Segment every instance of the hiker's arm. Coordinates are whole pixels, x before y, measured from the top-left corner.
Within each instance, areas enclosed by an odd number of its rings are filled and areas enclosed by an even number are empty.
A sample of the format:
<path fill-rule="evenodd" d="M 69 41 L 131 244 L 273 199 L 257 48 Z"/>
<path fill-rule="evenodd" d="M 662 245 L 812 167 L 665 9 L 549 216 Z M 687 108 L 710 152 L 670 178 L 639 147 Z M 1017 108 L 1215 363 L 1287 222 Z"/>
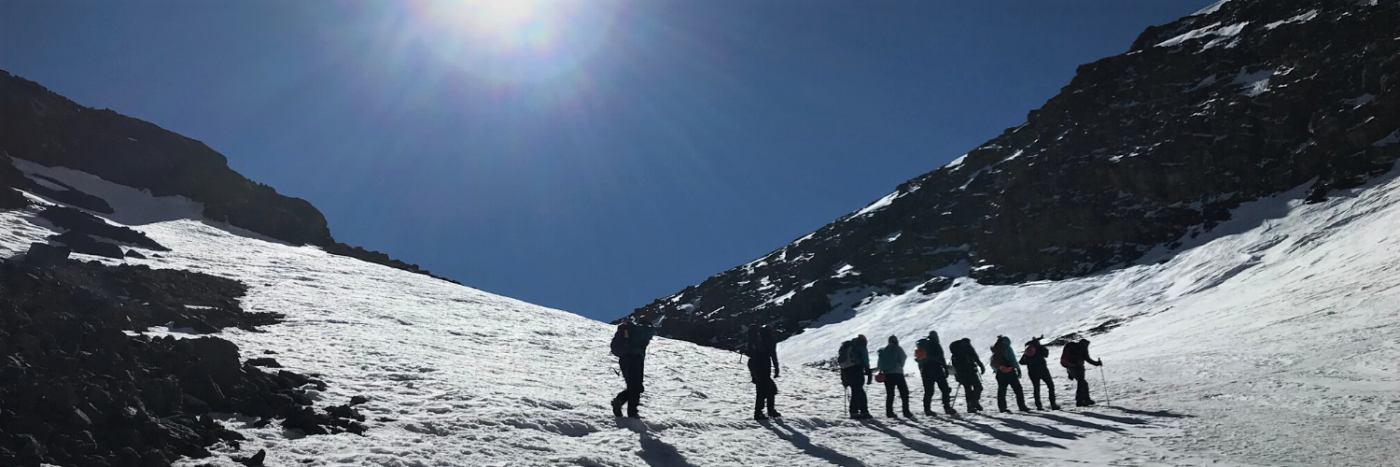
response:
<path fill-rule="evenodd" d="M 773 374 L 774 378 L 778 378 L 780 373 L 780 369 L 779 362 L 776 352 L 770 352 L 773 368 Z"/>

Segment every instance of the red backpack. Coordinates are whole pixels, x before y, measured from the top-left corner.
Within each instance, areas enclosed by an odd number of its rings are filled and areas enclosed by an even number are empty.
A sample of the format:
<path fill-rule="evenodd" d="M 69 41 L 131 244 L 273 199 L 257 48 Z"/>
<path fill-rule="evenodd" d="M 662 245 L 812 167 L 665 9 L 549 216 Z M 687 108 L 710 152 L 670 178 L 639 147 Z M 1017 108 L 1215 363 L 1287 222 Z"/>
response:
<path fill-rule="evenodd" d="M 1073 356 L 1071 349 L 1077 346 L 1079 344 L 1072 342 L 1064 345 L 1062 349 L 1062 354 L 1060 360 L 1062 367 L 1069 368 L 1077 365 L 1072 364 Z"/>

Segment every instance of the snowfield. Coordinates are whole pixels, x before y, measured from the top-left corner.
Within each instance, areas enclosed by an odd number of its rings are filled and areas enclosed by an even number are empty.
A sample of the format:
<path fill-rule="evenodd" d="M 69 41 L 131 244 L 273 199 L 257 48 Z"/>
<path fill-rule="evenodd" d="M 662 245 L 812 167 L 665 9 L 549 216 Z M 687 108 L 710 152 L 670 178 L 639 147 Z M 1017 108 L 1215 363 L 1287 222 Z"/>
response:
<path fill-rule="evenodd" d="M 224 331 L 248 359 L 268 353 L 293 371 L 318 375 L 330 385 L 317 404 L 343 404 L 353 395 L 369 396 L 367 435 L 305 436 L 231 416 L 223 421 L 249 436 L 242 453 L 268 449 L 267 465 L 503 466 L 528 465 L 635 466 L 788 465 L 1397 465 L 1400 400 L 1400 237 L 1400 181 L 1392 175 L 1319 204 L 1301 205 L 1300 190 L 1242 207 L 1236 219 L 1195 240 L 1187 250 L 1154 252 L 1163 260 L 1086 278 L 1010 286 L 984 286 L 965 281 L 941 294 L 886 297 L 857 306 L 854 317 L 800 334 L 779 345 L 783 366 L 777 407 L 787 418 L 762 424 L 751 420 L 753 391 L 739 355 L 662 338 L 652 342 L 641 420 L 613 419 L 606 403 L 624 385 L 607 350 L 612 326 L 424 276 L 273 241 L 194 216 L 189 199 L 156 197 L 70 170 L 20 164 L 25 170 L 44 174 L 109 200 L 118 213 L 106 217 L 144 232 L 173 251 L 130 263 L 185 269 L 237 279 L 251 286 L 244 309 L 285 313 L 287 320 L 262 332 Z M 1044 413 L 847 421 L 837 375 L 799 365 L 832 357 L 839 342 L 860 333 L 870 336 L 872 353 L 889 334 L 899 335 L 911 353 L 914 339 L 935 328 L 945 340 L 970 336 L 984 358 L 995 335 L 1007 334 L 1017 345 L 1032 336 L 1081 332 L 1117 319 L 1122 325 L 1093 338 L 1093 354 L 1105 360 L 1108 388 L 1091 372 L 1099 408 Z M 54 232 L 33 210 L 0 212 L 0 248 L 9 256 Z M 1053 368 L 1062 405 L 1072 406 L 1072 390 L 1062 371 Z M 882 413 L 883 388 L 870 386 L 873 413 Z M 995 383 L 988 377 L 984 405 L 994 407 Z M 913 383 L 914 405 L 923 392 Z M 221 458 L 214 465 L 238 465 Z"/>

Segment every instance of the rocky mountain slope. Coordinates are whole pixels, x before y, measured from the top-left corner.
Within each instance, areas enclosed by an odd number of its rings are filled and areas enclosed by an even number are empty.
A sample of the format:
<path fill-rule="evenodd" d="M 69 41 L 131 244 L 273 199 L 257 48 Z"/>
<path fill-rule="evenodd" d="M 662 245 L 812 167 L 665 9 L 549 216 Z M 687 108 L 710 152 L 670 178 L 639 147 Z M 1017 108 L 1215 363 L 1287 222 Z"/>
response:
<path fill-rule="evenodd" d="M 862 306 L 858 317 L 783 341 L 778 420 L 752 421 L 753 386 L 743 362 L 734 353 L 661 337 L 649 346 L 642 420 L 613 418 L 607 403 L 624 385 L 608 347 L 614 328 L 603 323 L 304 246 L 291 245 L 185 215 L 131 226 L 115 221 L 143 213 L 198 212 L 181 197 L 158 198 L 72 170 L 21 164 L 24 170 L 99 195 L 115 212 L 97 217 L 140 234 L 162 249 L 123 244 L 146 257 L 114 258 L 77 253 L 61 265 L 18 255 L 59 232 L 38 205 L 0 211 L 0 282 L 11 295 L 0 296 L 0 346 L 9 353 L 0 357 L 0 465 L 155 465 L 239 467 L 243 465 L 480 466 L 827 466 L 968 465 L 1009 467 L 1059 465 L 1387 465 L 1400 451 L 1395 444 L 1400 370 L 1389 357 L 1400 347 L 1400 316 L 1393 311 L 1400 284 L 1400 183 L 1393 174 L 1314 205 L 1300 202 L 1303 189 L 1241 207 L 1234 218 L 1164 264 L 1140 265 L 1092 277 L 1018 285 L 980 285 L 967 280 L 947 293 L 924 296 L 915 289 Z M 799 364 L 829 358 L 837 341 L 856 332 L 907 338 L 931 328 L 972 338 L 983 350 L 996 333 L 1019 337 L 1116 320 L 1130 321 L 1093 340 L 1110 384 L 1095 374 L 1094 391 L 1102 406 L 1046 412 L 849 420 L 835 375 Z M 1064 404 L 1072 384 L 1056 371 L 1057 391 Z M 104 301 L 92 308 L 72 303 L 88 297 Z M 992 374 L 982 404 L 993 407 Z M 873 407 L 879 409 L 879 386 L 870 386 Z"/>
<path fill-rule="evenodd" d="M 1303 186 L 1309 201 L 1323 201 L 1332 190 L 1354 187 L 1389 169 L 1400 154 L 1400 16 L 1400 3 L 1389 1 L 1232 0 L 1143 33 L 1126 53 L 1081 66 L 1072 82 L 1026 120 L 946 166 L 900 185 L 895 192 L 767 255 L 636 310 L 663 316 L 665 336 L 730 348 L 747 324 L 772 323 L 784 335 L 849 318 L 858 304 L 916 289 L 926 295 L 939 294 L 963 276 L 987 285 L 1080 277 L 1173 255 L 1189 240 L 1230 218 L 1232 210 L 1244 203 Z"/>
<path fill-rule="evenodd" d="M 155 196 L 182 196 L 203 205 L 201 216 L 296 245 L 309 244 L 325 248 L 328 252 L 429 275 L 428 271 L 377 252 L 336 242 L 323 215 L 307 201 L 279 194 L 274 188 L 250 180 L 228 167 L 226 158 L 203 143 L 108 109 L 95 109 L 83 106 L 32 82 L 0 70 L 0 156 L 0 185 L 18 189 L 98 213 L 112 214 L 112 207 L 103 199 L 41 175 L 29 177 L 12 167 L 8 158 L 18 158 L 48 167 L 60 166 L 82 171 L 122 185 L 148 190 Z M 19 207 L 28 202 L 12 190 L 0 190 L 0 207 Z"/>

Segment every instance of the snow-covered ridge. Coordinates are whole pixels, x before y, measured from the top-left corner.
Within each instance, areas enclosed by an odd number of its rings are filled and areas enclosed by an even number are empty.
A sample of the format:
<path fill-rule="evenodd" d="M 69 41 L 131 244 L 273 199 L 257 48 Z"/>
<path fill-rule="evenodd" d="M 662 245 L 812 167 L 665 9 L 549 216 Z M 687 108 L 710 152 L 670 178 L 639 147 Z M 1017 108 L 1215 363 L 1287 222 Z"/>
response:
<path fill-rule="evenodd" d="M 780 344 L 780 354 L 787 361 L 815 362 L 830 359 L 838 343 L 862 333 L 878 344 L 893 334 L 907 344 L 935 329 L 947 341 L 969 336 L 984 356 L 997 335 L 1007 335 L 1018 343 L 1035 336 L 1081 335 L 1093 338 L 1095 354 L 1108 360 L 1113 379 L 1141 397 L 1211 419 L 1195 431 L 1207 447 L 1246 456 L 1254 462 L 1353 465 L 1363 459 L 1384 460 L 1397 453 L 1394 442 L 1380 452 L 1365 451 L 1380 439 L 1396 439 L 1395 424 L 1400 421 L 1400 400 L 1394 399 L 1400 384 L 1400 364 L 1360 356 L 1400 350 L 1400 236 L 1400 171 L 1319 204 L 1304 204 L 1305 187 L 1240 206 L 1233 219 L 1171 251 L 1150 252 L 1141 264 L 1091 277 L 991 287 L 962 279 L 946 291 L 927 296 L 914 289 L 900 295 L 879 296 L 854 306 L 849 316 L 795 336 Z M 1328 427 L 1324 434 L 1273 441 L 1229 430 L 1274 430 L 1286 426 Z M 1250 446 L 1228 446 L 1225 439 L 1249 439 Z M 1112 330 L 1100 337 L 1086 331 L 1094 328 Z M 910 361 L 905 372 L 918 371 Z"/>
<path fill-rule="evenodd" d="M 786 419 L 764 425 L 750 421 L 751 386 L 739 355 L 660 338 L 651 347 L 642 422 L 614 420 L 605 403 L 622 386 L 606 348 L 612 327 L 558 310 L 548 309 L 399 270 L 264 239 L 197 218 L 177 218 L 133 226 L 172 249 L 158 257 L 123 260 L 154 267 L 186 269 L 237 279 L 252 287 L 242 304 L 246 310 L 285 312 L 288 321 L 256 333 L 231 330 L 221 334 L 239 345 L 246 359 L 272 350 L 279 362 L 295 371 L 317 374 L 330 385 L 325 393 L 312 393 L 321 405 L 363 394 L 372 400 L 360 409 L 369 416 L 367 435 L 289 436 L 276 425 L 254 429 L 248 420 L 229 418 L 221 421 L 247 434 L 242 453 L 268 449 L 267 465 L 583 465 L 587 466 L 722 465 L 921 465 L 960 462 L 981 465 L 1055 465 L 1079 462 L 1101 465 L 1151 458 L 1178 465 L 1211 463 L 1216 458 L 1181 443 L 1188 427 L 1178 413 L 1144 400 L 1113 402 L 1151 410 L 1104 409 L 1091 413 L 863 423 L 844 420 L 841 391 L 833 375 L 800 366 L 799 342 L 786 343 L 779 407 Z M 0 211 L 0 248 L 12 254 L 54 232 L 28 211 Z M 111 196 L 119 216 L 182 204 L 90 177 L 81 188 Z M 74 185 L 83 173 L 51 173 Z M 834 350 L 808 340 L 813 355 Z M 1110 351 L 1108 361 L 1123 360 L 1128 355 Z M 1134 386 L 1114 390 L 1125 395 L 1142 390 Z M 873 304 L 861 308 L 862 318 L 875 309 Z M 237 467 L 225 458 L 213 464 Z M 1109 340 L 1106 350 L 1125 345 Z"/>

